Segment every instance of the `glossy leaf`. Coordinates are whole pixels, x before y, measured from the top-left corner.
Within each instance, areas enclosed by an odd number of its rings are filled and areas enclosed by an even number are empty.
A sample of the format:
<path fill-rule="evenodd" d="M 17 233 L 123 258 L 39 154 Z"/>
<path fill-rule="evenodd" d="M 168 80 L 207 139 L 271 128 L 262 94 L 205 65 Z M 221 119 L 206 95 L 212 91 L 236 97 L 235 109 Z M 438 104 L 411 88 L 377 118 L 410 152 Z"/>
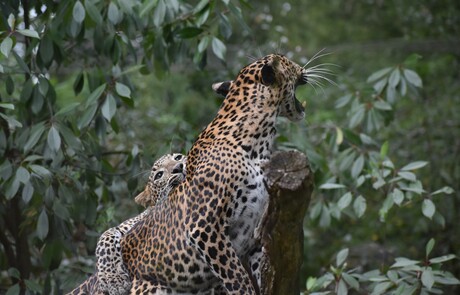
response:
<path fill-rule="evenodd" d="M 433 273 L 430 267 L 428 267 L 422 272 L 421 279 L 423 285 L 429 290 L 431 290 L 431 289 L 434 284 L 434 278 Z"/>
<path fill-rule="evenodd" d="M 429 262 L 432 264 L 436 264 L 445 262 L 456 258 L 456 255 L 450 254 L 448 255 L 446 255 L 430 259 Z"/>
<path fill-rule="evenodd" d="M 24 146 L 24 151 L 26 152 L 32 149 L 37 143 L 45 130 L 45 125 L 42 123 L 38 123 L 40 124 L 37 124 L 33 127 L 32 128 L 30 133 L 29 138 Z"/>
<path fill-rule="evenodd" d="M 425 199 L 422 204 L 422 209 L 423 215 L 430 219 L 432 218 L 436 210 L 436 208 L 433 202 L 429 199 Z"/>
<path fill-rule="evenodd" d="M 415 71 L 407 69 L 404 69 L 404 75 L 408 82 L 415 86 L 415 87 L 419 87 L 419 88 L 423 86 L 422 81 L 420 77 Z"/>
<path fill-rule="evenodd" d="M 0 49 L 0 50 L 5 57 L 8 57 L 12 48 L 13 44 L 13 40 L 9 37 L 7 37 L 1 42 Z"/>
<path fill-rule="evenodd" d="M 427 244 L 426 247 L 426 252 L 425 254 L 427 258 L 430 254 L 435 244 L 435 241 L 432 237 Z"/>
<path fill-rule="evenodd" d="M 336 259 L 336 266 L 339 267 L 345 262 L 347 258 L 349 253 L 349 249 L 348 248 L 344 248 L 346 249 L 343 249 L 337 254 Z"/>
<path fill-rule="evenodd" d="M 220 59 L 224 61 L 225 59 L 226 51 L 226 47 L 222 41 L 215 37 L 213 37 L 212 40 L 212 49 L 215 55 Z"/>
<path fill-rule="evenodd" d="M 130 98 L 131 98 L 131 92 L 130 88 L 123 84 L 118 82 L 116 82 L 115 86 L 117 94 L 123 97 Z"/>
<path fill-rule="evenodd" d="M 320 189 L 337 189 L 344 188 L 346 187 L 342 184 L 332 183 L 325 183 L 320 186 Z"/>
<path fill-rule="evenodd" d="M 380 79 L 389 73 L 389 72 L 393 69 L 389 67 L 380 70 L 370 75 L 367 80 L 368 83 L 371 83 Z"/>
<path fill-rule="evenodd" d="M 353 207 L 354 211 L 358 218 L 362 217 L 364 214 L 366 210 L 367 206 L 366 201 L 362 196 L 358 196 L 355 200 L 353 204 Z"/>
<path fill-rule="evenodd" d="M 163 24 L 166 13 L 166 6 L 164 0 L 160 0 L 157 2 L 157 6 L 154 12 L 154 15 L 153 22 L 156 27 L 160 27 Z"/>
<path fill-rule="evenodd" d="M 353 178 L 357 178 L 361 172 L 364 166 L 364 156 L 361 154 L 355 161 L 351 169 L 351 174 Z"/>
<path fill-rule="evenodd" d="M 83 5 L 80 1 L 76 1 L 73 8 L 72 13 L 73 18 L 77 23 L 81 23 L 84 21 L 86 13 Z"/>
<path fill-rule="evenodd" d="M 47 141 L 48 145 L 52 151 L 56 152 L 60 149 L 61 143 L 61 139 L 58 130 L 53 126 L 52 125 L 48 132 Z"/>
<path fill-rule="evenodd" d="M 195 27 L 187 27 L 183 28 L 177 32 L 177 36 L 183 39 L 193 38 L 197 36 L 203 32 L 203 29 Z"/>
<path fill-rule="evenodd" d="M 112 117 L 115 115 L 117 108 L 115 99 L 112 94 L 109 94 L 107 95 L 101 110 L 102 111 L 102 115 L 108 120 L 106 121 L 111 121 Z"/>
<path fill-rule="evenodd" d="M 415 162 L 410 163 L 402 168 L 401 167 L 401 171 L 410 171 L 414 170 L 419 169 L 427 165 L 429 163 L 425 161 L 417 161 Z"/>
<path fill-rule="evenodd" d="M 45 209 L 42 209 L 37 221 L 37 226 L 36 230 L 37 236 L 39 239 L 44 240 L 48 234 L 49 229 L 49 225 L 48 216 Z"/>
<path fill-rule="evenodd" d="M 20 30 L 17 30 L 17 32 L 23 35 L 23 36 L 35 38 L 39 39 L 40 38 L 38 34 L 39 33 L 35 31 L 30 29 L 24 29 Z"/>
<path fill-rule="evenodd" d="M 389 85 L 394 88 L 398 85 L 400 81 L 400 77 L 401 77 L 399 68 L 397 68 L 393 70 L 389 77 Z"/>
<path fill-rule="evenodd" d="M 342 210 L 349 206 L 351 204 L 352 198 L 352 194 L 349 192 L 348 192 L 342 196 L 339 200 L 337 204 L 340 209 Z"/>
<path fill-rule="evenodd" d="M 86 0 L 85 3 L 86 10 L 89 16 L 95 23 L 99 25 L 100 24 L 103 22 L 103 19 L 100 13 L 100 12 L 91 0 Z M 148 1 L 151 3 L 153 3 L 153 1 Z"/>
<path fill-rule="evenodd" d="M 118 8 L 114 2 L 110 2 L 108 9 L 108 14 L 107 12 L 108 18 L 113 25 L 114 25 L 118 24 L 120 15 L 119 16 L 119 12 Z"/>

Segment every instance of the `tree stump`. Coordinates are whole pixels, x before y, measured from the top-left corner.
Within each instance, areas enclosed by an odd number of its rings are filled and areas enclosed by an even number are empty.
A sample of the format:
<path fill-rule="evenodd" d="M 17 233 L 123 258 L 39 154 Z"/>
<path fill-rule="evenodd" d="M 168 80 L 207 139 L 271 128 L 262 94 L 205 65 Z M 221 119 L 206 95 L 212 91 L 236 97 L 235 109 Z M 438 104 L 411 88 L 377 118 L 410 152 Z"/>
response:
<path fill-rule="evenodd" d="M 264 169 L 270 195 L 270 202 L 262 224 L 262 244 L 265 249 L 265 260 L 262 266 L 262 295 L 287 295 L 300 293 L 300 269 L 303 262 L 303 220 L 310 201 L 313 188 L 313 176 L 306 156 L 298 151 L 280 151 L 273 154 L 271 160 Z"/>

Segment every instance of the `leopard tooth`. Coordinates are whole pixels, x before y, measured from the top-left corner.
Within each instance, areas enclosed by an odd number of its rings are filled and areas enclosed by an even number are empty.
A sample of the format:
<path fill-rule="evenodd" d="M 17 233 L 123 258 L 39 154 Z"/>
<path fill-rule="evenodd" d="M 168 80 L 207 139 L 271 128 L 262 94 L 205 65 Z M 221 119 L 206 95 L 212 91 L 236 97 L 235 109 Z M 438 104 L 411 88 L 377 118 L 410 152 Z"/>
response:
<path fill-rule="evenodd" d="M 306 108 L 306 101 L 303 101 L 302 104 L 303 108 Z"/>

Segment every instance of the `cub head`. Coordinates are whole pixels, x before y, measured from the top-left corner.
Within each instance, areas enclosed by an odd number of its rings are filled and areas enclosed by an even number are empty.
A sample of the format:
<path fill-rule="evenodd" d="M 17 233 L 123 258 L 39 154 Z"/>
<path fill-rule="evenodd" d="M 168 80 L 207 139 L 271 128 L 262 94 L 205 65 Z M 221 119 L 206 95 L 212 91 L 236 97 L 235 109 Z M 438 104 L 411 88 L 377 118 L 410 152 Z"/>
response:
<path fill-rule="evenodd" d="M 185 180 L 185 172 L 186 158 L 183 154 L 174 153 L 172 154 L 168 154 L 163 156 L 156 161 L 152 167 L 148 182 L 144 191 L 135 197 L 135 202 L 145 207 L 150 206 L 154 206 L 158 200 L 167 196 L 171 190 Z"/>

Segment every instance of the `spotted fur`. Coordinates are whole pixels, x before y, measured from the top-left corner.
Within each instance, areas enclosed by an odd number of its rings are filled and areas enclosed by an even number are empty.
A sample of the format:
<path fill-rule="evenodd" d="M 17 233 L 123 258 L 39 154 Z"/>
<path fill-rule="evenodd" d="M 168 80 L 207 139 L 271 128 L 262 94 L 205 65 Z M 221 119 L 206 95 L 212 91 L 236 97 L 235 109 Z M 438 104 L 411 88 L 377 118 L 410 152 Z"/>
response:
<path fill-rule="evenodd" d="M 270 158 L 273 142 L 276 134 L 275 121 L 279 114 L 293 121 L 301 120 L 304 116 L 304 109 L 295 96 L 295 90 L 298 85 L 307 83 L 307 71 L 283 56 L 274 54 L 258 60 L 242 69 L 234 81 L 228 85 L 228 93 L 215 118 L 201 133 L 188 154 L 186 180 L 173 189 L 168 197 L 157 203 L 148 217 L 138 222 L 121 240 L 123 259 L 133 282 L 130 294 L 208 294 L 221 285 L 227 294 L 255 294 L 258 287 L 253 282 L 249 254 L 259 251 L 259 224 L 268 204 L 268 193 L 264 181 L 263 166 Z"/>
<path fill-rule="evenodd" d="M 144 212 L 133 218 L 127 220 L 116 227 L 110 228 L 101 235 L 96 248 L 97 266 L 97 272 L 70 293 L 71 295 L 82 294 L 103 294 L 120 295 L 128 293 L 132 285 L 131 280 L 122 260 L 120 244 L 121 238 L 138 222 L 147 216 L 151 208 L 147 208 Z M 135 199 L 136 202 L 146 207 L 148 206 L 152 207 L 163 198 L 167 198 L 170 191 L 185 179 L 185 156 L 177 153 L 164 155 L 156 161 L 152 167 L 148 182 L 145 189 Z"/>

